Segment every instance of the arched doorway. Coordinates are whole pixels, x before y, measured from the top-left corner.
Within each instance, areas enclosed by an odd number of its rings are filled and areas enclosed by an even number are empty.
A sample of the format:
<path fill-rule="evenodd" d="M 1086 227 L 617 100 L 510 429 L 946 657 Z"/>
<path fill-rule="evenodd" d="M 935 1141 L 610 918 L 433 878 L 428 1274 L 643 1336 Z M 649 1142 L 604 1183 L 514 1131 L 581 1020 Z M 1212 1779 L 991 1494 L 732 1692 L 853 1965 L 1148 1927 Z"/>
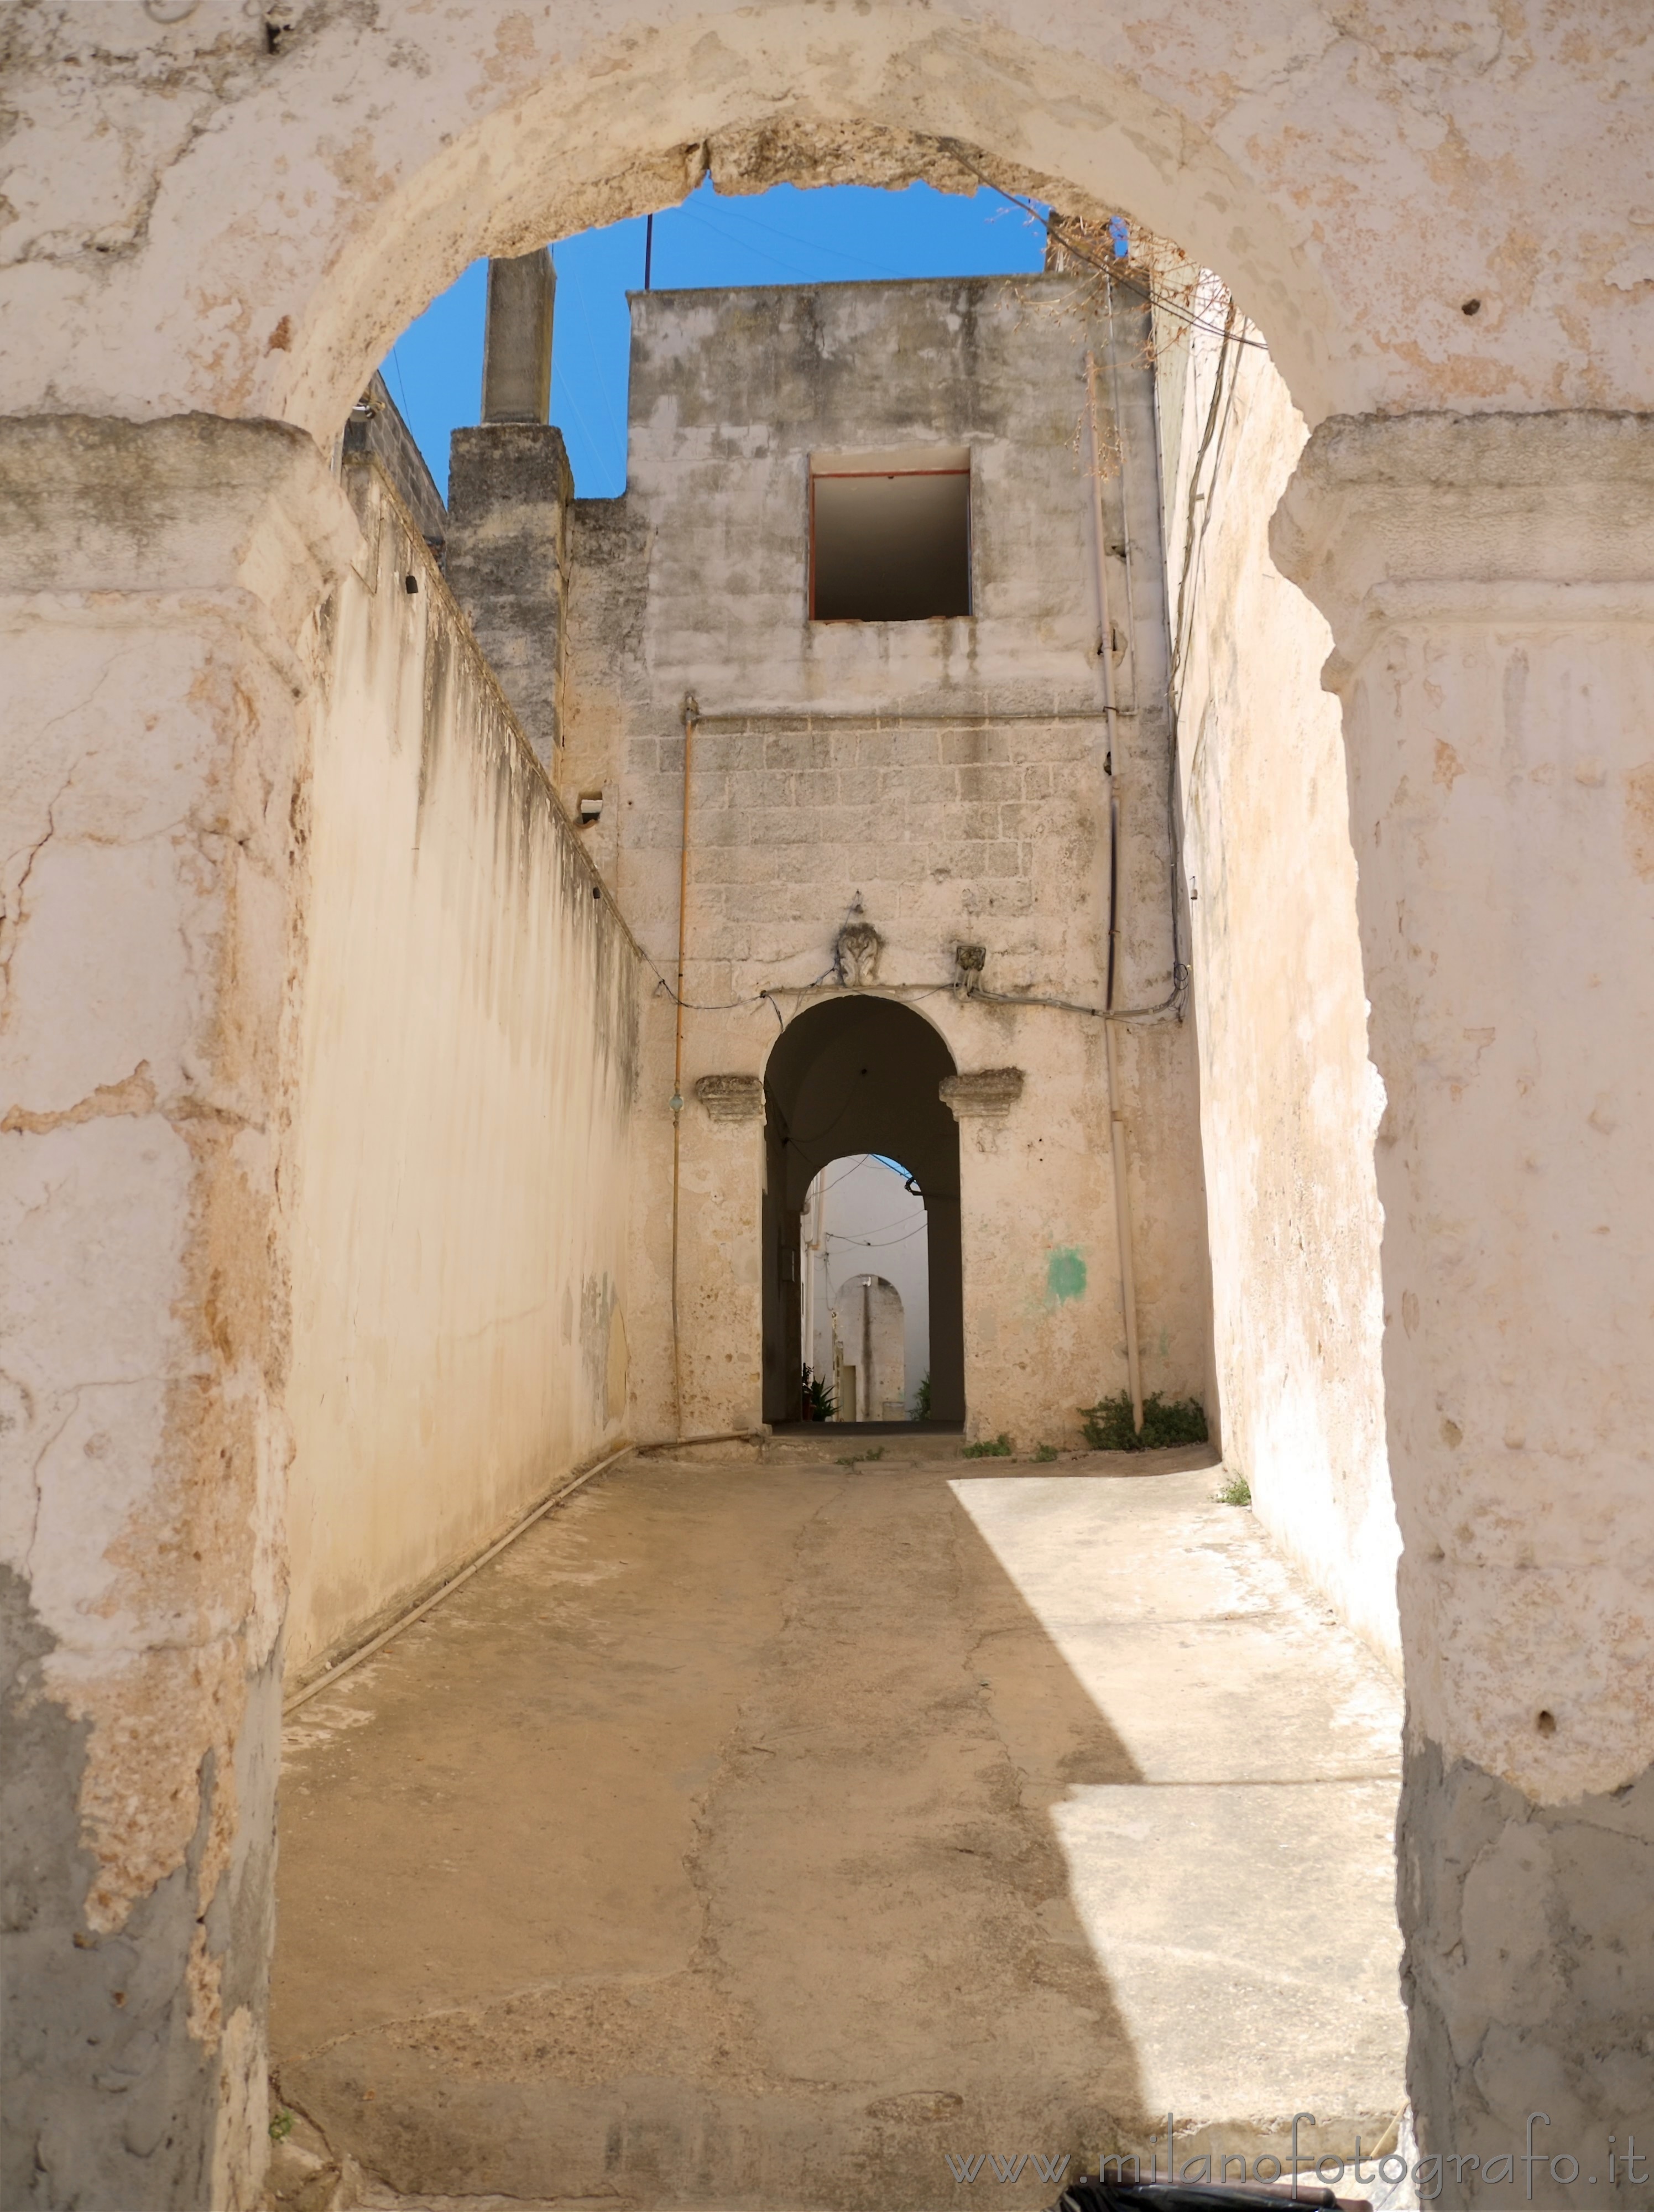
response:
<path fill-rule="evenodd" d="M 764 1418 L 781 1423 L 802 1419 L 803 1319 L 800 1258 L 802 1212 L 812 1181 L 830 1162 L 856 1152 L 884 1154 L 905 1164 L 925 1200 L 927 1227 L 931 1419 L 953 1426 L 964 1419 L 958 1124 L 939 1095 L 939 1085 L 957 1070 L 948 1047 L 927 1020 L 894 1000 L 856 994 L 810 1008 L 790 1024 L 772 1050 L 765 1077 L 766 1183 L 763 1211 Z"/>
<path fill-rule="evenodd" d="M 800 1255 L 806 1418 L 824 1418 L 832 1398 L 831 1418 L 842 1421 L 854 1415 L 894 1421 L 930 1419 L 928 1214 L 921 1190 L 903 1164 L 864 1153 L 831 1163 L 814 1177 L 806 1200 Z M 855 1366 L 857 1408 L 852 1409 L 839 1372 L 848 1363 Z"/>

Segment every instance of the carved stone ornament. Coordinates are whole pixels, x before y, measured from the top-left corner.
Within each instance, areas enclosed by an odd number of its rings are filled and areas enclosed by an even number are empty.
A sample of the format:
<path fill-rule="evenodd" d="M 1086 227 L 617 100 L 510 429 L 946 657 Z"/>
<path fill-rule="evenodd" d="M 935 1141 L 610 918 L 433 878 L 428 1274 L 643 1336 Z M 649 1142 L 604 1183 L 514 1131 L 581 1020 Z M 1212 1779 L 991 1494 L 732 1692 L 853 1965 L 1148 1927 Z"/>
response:
<path fill-rule="evenodd" d="M 877 979 L 877 968 L 884 941 L 876 929 L 865 921 L 848 924 L 838 932 L 835 950 L 840 981 L 850 988 L 872 985 Z"/>
<path fill-rule="evenodd" d="M 960 1121 L 969 1118 L 1005 1119 L 1023 1092 L 1025 1079 L 1024 1071 L 1013 1066 L 958 1073 L 943 1079 L 939 1085 L 939 1096 Z"/>
<path fill-rule="evenodd" d="M 766 1109 L 763 1079 L 754 1074 L 721 1073 L 702 1076 L 695 1081 L 695 1094 L 711 1118 L 717 1121 L 744 1121 L 761 1117 Z"/>

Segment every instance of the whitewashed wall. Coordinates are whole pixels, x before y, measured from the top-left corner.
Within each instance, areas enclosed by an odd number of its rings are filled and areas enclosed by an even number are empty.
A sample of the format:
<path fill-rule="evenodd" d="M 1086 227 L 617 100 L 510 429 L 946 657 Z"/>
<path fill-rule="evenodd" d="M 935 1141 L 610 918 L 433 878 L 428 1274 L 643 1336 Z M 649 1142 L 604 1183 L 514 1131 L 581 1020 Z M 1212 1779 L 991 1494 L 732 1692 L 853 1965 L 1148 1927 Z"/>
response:
<path fill-rule="evenodd" d="M 925 1202 L 908 1190 L 903 1178 L 876 1156 L 866 1155 L 853 1165 L 842 1159 L 832 1163 L 818 1181 L 825 1185 L 820 1218 L 821 1248 L 812 1253 L 807 1242 L 816 1220 L 813 1206 L 805 1209 L 805 1267 L 814 1271 L 813 1339 L 806 1327 L 807 1357 L 818 1375 L 830 1378 L 833 1369 L 833 1310 L 848 1283 L 867 1272 L 889 1281 L 903 1302 L 906 1401 L 912 1413 L 929 1368 L 929 1273 Z"/>
<path fill-rule="evenodd" d="M 293 1262 L 294 1338 L 289 1406 L 295 1446 L 289 1506 L 292 1582 L 287 1646 L 289 1676 L 481 1547 L 559 1478 L 621 1437 L 626 1407 L 625 1209 L 629 1120 L 637 1074 L 637 963 L 630 939 L 477 653 L 431 560 L 375 468 L 347 471 L 369 549 L 334 601 L 331 672 L 307 801 L 311 864 Z"/>
<path fill-rule="evenodd" d="M 1213 1279 L 1215 1375 L 1226 1465 L 1248 1477 L 1260 1519 L 1361 1635 L 1400 1665 L 1395 1578 L 1399 1543 L 1388 1471 L 1381 1361 L 1380 1214 L 1372 1162 L 1383 1089 L 1370 1062 L 1340 705 L 1319 684 L 1332 636 L 1321 614 L 1270 562 L 1267 528 L 1308 433 L 1266 352 L 1169 331 L 1158 350 L 1168 556 L 1179 663 L 1176 677 L 1201 1056 L 1202 1127 Z"/>

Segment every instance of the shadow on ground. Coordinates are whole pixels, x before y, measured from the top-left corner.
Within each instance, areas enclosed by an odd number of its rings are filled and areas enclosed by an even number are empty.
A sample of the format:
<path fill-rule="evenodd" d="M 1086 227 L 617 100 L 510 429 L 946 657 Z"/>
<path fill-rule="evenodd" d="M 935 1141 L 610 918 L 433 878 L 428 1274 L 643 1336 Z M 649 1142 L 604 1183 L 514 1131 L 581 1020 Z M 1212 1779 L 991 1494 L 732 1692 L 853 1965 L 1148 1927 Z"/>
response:
<path fill-rule="evenodd" d="M 1336 2100 L 1329 2142 L 1401 2101 L 1389 1871 L 1377 1863 L 1395 1791 L 1382 1763 L 1395 1729 L 1378 1674 L 1293 1595 L 1241 1515 L 1209 1504 L 1210 1474 L 1134 1480 L 912 1464 L 845 1467 L 800 1456 L 780 1463 L 632 1462 L 537 1528 L 437 1612 L 295 1717 L 285 1776 L 273 2040 L 281 2093 L 374 2176 L 406 2195 L 799 2208 L 1049 2203 L 1052 2169 L 1152 2137 L 1171 2094 L 1186 2148 L 1219 2134 L 1255 2152 L 1318 2082 L 1282 2063 L 1281 2023 L 1313 2014 L 1292 2055 Z M 956 2183 L 948 2159 L 1030 2156 L 1016 2180 Z M 1306 1877 L 1328 1889 L 1328 1912 L 1304 1911 Z"/>

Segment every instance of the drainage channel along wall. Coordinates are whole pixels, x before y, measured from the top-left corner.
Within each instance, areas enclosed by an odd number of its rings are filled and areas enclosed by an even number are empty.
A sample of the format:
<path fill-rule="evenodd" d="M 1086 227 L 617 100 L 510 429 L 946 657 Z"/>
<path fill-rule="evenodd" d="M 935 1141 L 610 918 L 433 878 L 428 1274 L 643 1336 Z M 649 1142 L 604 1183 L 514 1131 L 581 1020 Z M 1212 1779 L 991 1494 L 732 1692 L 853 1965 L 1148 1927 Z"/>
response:
<path fill-rule="evenodd" d="M 1214 1355 L 1226 1464 L 1250 1480 L 1258 1516 L 1357 1631 L 1400 1668 L 1395 1574 L 1399 1542 L 1385 1447 L 1378 1206 L 1372 1156 L 1383 1090 L 1370 1061 L 1340 707 L 1319 681 L 1333 640 L 1323 617 L 1269 559 L 1267 529 L 1308 434 L 1278 372 L 1241 318 L 1224 339 L 1222 306 L 1191 331 L 1163 315 L 1157 341 L 1180 767 L 1186 817 L 1208 1216 L 1214 1265 Z M 1194 280 L 1185 264 L 1164 274 L 1174 298 Z"/>
<path fill-rule="evenodd" d="M 479 1547 L 555 1483 L 621 1435 L 626 1409 L 625 1195 L 639 1031 L 638 957 L 413 526 L 374 462 L 356 462 L 344 473 L 366 548 L 333 599 L 331 673 L 307 802 L 313 879 L 306 953 L 294 1249 L 289 1681 L 315 1668 Z"/>

